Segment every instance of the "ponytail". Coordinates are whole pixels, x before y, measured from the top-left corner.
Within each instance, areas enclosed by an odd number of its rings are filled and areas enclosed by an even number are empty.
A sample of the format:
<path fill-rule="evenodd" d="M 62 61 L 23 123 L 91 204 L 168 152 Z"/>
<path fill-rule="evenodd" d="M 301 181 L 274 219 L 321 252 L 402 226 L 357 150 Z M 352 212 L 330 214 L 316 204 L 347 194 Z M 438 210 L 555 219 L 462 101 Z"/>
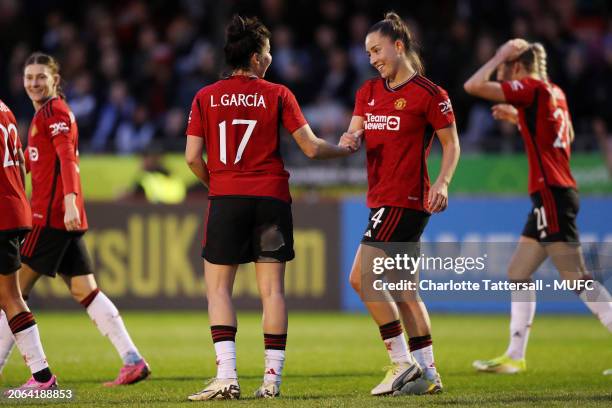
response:
<path fill-rule="evenodd" d="M 547 69 L 547 55 L 546 51 L 544 47 L 540 42 L 531 44 L 535 58 L 535 65 L 536 71 L 539 76 L 541 80 L 548 82 L 549 81 Z"/>
<path fill-rule="evenodd" d="M 523 65 L 528 72 L 537 74 L 542 81 L 548 82 L 549 80 L 547 70 L 547 54 L 544 46 L 540 43 L 530 43 L 528 48 L 513 61 L 516 61 Z"/>
<path fill-rule="evenodd" d="M 415 71 L 420 75 L 424 75 L 424 66 L 420 57 L 417 51 L 418 47 L 408 26 L 396 12 L 386 12 L 384 18 L 384 19 L 371 26 L 367 33 L 379 32 L 393 41 L 400 40 L 403 44 L 406 51 L 406 55 Z"/>

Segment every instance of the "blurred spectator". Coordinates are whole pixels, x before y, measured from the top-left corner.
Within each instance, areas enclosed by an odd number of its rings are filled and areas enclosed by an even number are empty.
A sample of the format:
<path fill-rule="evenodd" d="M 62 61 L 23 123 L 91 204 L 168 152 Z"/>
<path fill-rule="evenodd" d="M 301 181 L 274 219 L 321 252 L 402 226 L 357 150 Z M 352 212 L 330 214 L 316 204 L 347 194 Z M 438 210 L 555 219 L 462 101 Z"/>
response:
<path fill-rule="evenodd" d="M 111 139 L 114 137 L 116 130 L 120 123 L 127 121 L 131 116 L 134 109 L 134 100 L 129 96 L 127 87 L 124 82 L 118 81 L 112 84 L 108 94 L 107 100 L 102 107 L 100 113 L 98 123 L 93 135 L 90 146 L 90 150 L 94 152 L 101 152 L 111 148 Z"/>
<path fill-rule="evenodd" d="M 183 110 L 179 108 L 173 108 L 167 112 L 161 121 L 158 133 L 155 137 L 158 143 L 162 145 L 164 151 L 181 151 L 185 149 L 185 143 L 186 117 Z"/>
<path fill-rule="evenodd" d="M 119 125 L 116 132 L 115 147 L 118 154 L 130 154 L 142 152 L 151 142 L 156 130 L 154 124 L 150 121 L 148 109 L 145 105 L 139 104 L 134 110 L 131 118 L 125 118 Z"/>
<path fill-rule="evenodd" d="M 97 101 L 93 93 L 91 76 L 88 72 L 84 72 L 77 76 L 73 83 L 66 91 L 67 100 L 74 115 L 77 121 L 81 140 L 90 140 L 95 126 L 95 116 L 97 105 Z"/>
<path fill-rule="evenodd" d="M 133 185 L 131 190 L 122 195 L 119 199 L 130 200 L 140 200 L 145 199 L 150 203 L 173 204 L 181 203 L 185 199 L 187 191 L 185 184 L 182 180 L 172 175 L 167 168 L 163 165 L 162 158 L 163 151 L 159 145 L 152 144 L 142 151 L 141 171 Z"/>
<path fill-rule="evenodd" d="M 355 73 L 353 69 L 349 64 L 348 55 L 343 49 L 335 48 L 328 53 L 328 69 L 323 80 L 319 93 L 319 99 L 324 98 L 334 100 L 342 104 L 348 109 L 352 110 L 354 101 L 353 90 L 353 85 L 355 81 Z"/>
<path fill-rule="evenodd" d="M 476 101 L 472 106 L 468 114 L 467 123 L 467 127 L 462 138 L 462 148 L 465 151 L 471 151 L 478 150 L 483 143 L 491 144 L 486 140 L 488 134 L 492 131 L 495 124 L 490 111 L 490 104 L 485 101 Z M 476 45 L 476 52 L 475 59 L 463 77 L 467 78 L 469 72 L 474 72 L 491 58 L 496 51 L 496 47 L 492 37 L 488 35 L 484 35 L 478 38 Z"/>
<path fill-rule="evenodd" d="M 32 13 L 32 2 L 6 1 L 0 19 L 0 56 L 7 62 L 0 67 L 2 97 L 9 103 L 21 123 L 28 123 L 34 111 L 23 91 L 22 78 L 23 62 L 29 53 L 38 49 L 55 54 L 62 66 L 64 87 L 81 129 L 83 153 L 120 151 L 126 153 L 142 150 L 153 137 L 168 150 L 182 150 L 180 117 L 184 121 L 196 91 L 220 78 L 223 67 L 223 27 L 233 12 L 260 16 L 272 32 L 272 62 L 268 79 L 287 85 L 305 107 L 312 126 L 323 134 L 336 135 L 348 125 L 355 91 L 367 78 L 375 76 L 363 46 L 366 33 L 372 23 L 379 20 L 387 9 L 392 8 L 407 19 L 421 46 L 427 76 L 448 90 L 452 99 L 461 137 L 467 151 L 513 151 L 517 146 L 516 130 L 493 123 L 488 105 L 467 96 L 461 87 L 464 79 L 506 39 L 516 37 L 542 42 L 547 49 L 549 74 L 567 93 L 576 131 L 576 150 L 608 149 L 612 125 L 608 103 L 612 98 L 612 26 L 609 5 L 604 1 L 542 0 L 501 0 L 494 2 L 478 0 L 411 2 L 383 2 L 371 0 L 325 0 L 303 1 L 273 0 L 220 2 L 215 0 L 181 0 L 174 2 L 148 2 L 143 0 L 111 1 L 102 2 L 34 2 L 38 13 Z M 307 164 L 299 154 L 288 154 L 288 165 Z"/>
<path fill-rule="evenodd" d="M 365 38 L 371 23 L 367 15 L 363 14 L 356 14 L 351 17 L 349 25 L 350 37 L 350 41 L 348 51 L 350 64 L 356 73 L 355 83 L 353 85 L 353 94 L 361 86 L 363 82 L 373 76 L 373 72 L 369 62 L 369 59 L 365 50 Z"/>

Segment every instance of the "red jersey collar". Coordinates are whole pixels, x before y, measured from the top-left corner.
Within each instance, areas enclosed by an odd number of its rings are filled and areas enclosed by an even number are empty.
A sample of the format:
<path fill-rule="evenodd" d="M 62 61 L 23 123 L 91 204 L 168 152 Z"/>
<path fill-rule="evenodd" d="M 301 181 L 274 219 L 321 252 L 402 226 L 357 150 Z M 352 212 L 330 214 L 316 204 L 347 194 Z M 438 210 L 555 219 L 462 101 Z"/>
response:
<path fill-rule="evenodd" d="M 394 87 L 392 87 L 388 84 L 388 80 L 384 78 L 384 86 L 386 90 L 390 92 L 394 92 L 398 91 L 404 87 L 418 75 L 419 74 L 415 71 L 408 79 L 398 85 Z"/>

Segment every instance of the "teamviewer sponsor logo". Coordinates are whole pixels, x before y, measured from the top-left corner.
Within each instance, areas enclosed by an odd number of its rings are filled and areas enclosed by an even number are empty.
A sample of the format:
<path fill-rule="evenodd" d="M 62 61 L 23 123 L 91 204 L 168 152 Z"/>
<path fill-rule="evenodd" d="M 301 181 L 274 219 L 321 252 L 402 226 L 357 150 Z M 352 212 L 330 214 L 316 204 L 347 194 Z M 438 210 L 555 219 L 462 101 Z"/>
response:
<path fill-rule="evenodd" d="M 32 162 L 38 161 L 39 155 L 38 149 L 36 147 L 30 146 L 29 148 L 28 146 L 29 153 L 29 157 Z"/>
<path fill-rule="evenodd" d="M 383 130 L 398 131 L 400 128 L 400 116 L 376 115 L 366 113 L 366 121 L 364 126 L 366 130 Z"/>

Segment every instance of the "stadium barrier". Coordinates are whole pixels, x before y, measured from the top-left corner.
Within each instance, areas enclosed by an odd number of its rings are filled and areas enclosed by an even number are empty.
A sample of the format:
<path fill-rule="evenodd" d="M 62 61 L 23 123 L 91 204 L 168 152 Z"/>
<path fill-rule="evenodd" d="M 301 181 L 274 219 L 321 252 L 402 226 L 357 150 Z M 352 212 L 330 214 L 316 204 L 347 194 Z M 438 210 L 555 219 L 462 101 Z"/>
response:
<path fill-rule="evenodd" d="M 205 309 L 202 257 L 200 257 L 203 232 L 203 217 L 207 201 L 196 204 L 169 206 L 140 203 L 122 203 L 92 204 L 87 206 L 90 231 L 84 236 L 93 261 L 97 280 L 101 288 L 121 309 Z M 315 204 L 297 203 L 293 206 L 296 259 L 288 264 L 286 274 L 286 291 L 289 308 L 308 310 L 336 310 L 340 308 L 339 239 L 340 230 L 337 201 Z M 37 285 L 30 301 L 34 308 L 62 309 L 79 307 L 71 298 L 62 280 L 43 278 Z M 237 307 L 243 309 L 260 309 L 260 305 L 253 264 L 240 267 L 236 277 L 234 292 Z"/>
<path fill-rule="evenodd" d="M 521 195 L 526 191 L 528 166 L 525 154 L 467 154 L 462 156 L 452 183 L 450 187 L 453 194 L 506 194 Z M 80 167 L 84 194 L 88 201 L 111 201 L 130 189 L 141 173 L 140 157 L 134 156 L 97 155 L 81 156 Z M 364 166 L 360 164 L 355 167 L 336 165 L 333 161 L 323 165 L 314 161 L 303 167 L 290 168 L 292 186 L 299 189 L 310 188 L 314 186 L 334 186 L 338 187 L 357 186 L 365 191 L 366 176 Z M 612 194 L 612 185 L 609 175 L 600 153 L 577 153 L 572 155 L 572 171 L 583 193 L 598 194 Z M 163 163 L 174 176 L 182 180 L 188 185 L 197 184 L 197 181 L 186 165 L 182 154 L 164 154 Z M 440 166 L 440 155 L 434 152 L 427 160 L 432 180 Z"/>
<path fill-rule="evenodd" d="M 92 203 L 87 206 L 91 229 L 85 236 L 88 248 L 92 256 L 99 285 L 123 309 L 188 309 L 205 310 L 202 262 L 200 256 L 203 218 L 206 201 L 170 206 L 141 203 Z M 293 204 L 296 259 L 287 266 L 286 287 L 289 308 L 293 310 L 331 310 L 364 311 L 363 304 L 347 283 L 355 252 L 365 228 L 368 214 L 362 197 L 337 201 L 298 201 Z M 451 198 L 450 207 L 443 213 L 431 217 L 423 240 L 430 242 L 492 242 L 513 243 L 517 240 L 530 207 L 528 198 Z M 612 242 L 612 218 L 609 214 L 612 198 L 587 197 L 582 200 L 578 221 L 583 241 Z M 79 307 L 71 298 L 61 279 L 43 278 L 37 285 L 30 302 L 35 309 L 74 309 Z M 428 302 L 429 310 L 447 312 L 500 312 L 508 309 L 508 297 L 505 293 L 496 301 L 469 302 L 450 298 Z M 260 309 L 253 265 L 242 267 L 237 275 L 234 293 L 237 306 L 242 309 Z M 565 302 L 543 302 L 538 305 L 539 312 L 586 312 L 581 302 L 571 297 Z M 503 278 L 505 272 L 501 266 L 494 272 Z"/>
<path fill-rule="evenodd" d="M 504 251 L 508 258 L 520 234 L 532 205 L 528 198 L 451 198 L 448 209 L 442 213 L 431 216 L 422 239 L 427 242 L 457 242 L 480 243 L 483 248 L 481 255 L 492 249 Z M 365 227 L 369 211 L 365 206 L 362 199 L 343 200 L 342 209 L 342 266 L 343 276 L 342 310 L 365 311 L 363 304 L 348 283 L 348 277 L 355 253 Z M 612 198 L 600 197 L 586 197 L 581 199 L 581 206 L 578 218 L 578 224 L 582 242 L 603 243 L 607 252 L 612 246 L 612 217 L 609 212 L 612 207 Z M 459 299 L 450 296 L 446 299 L 439 297 L 432 301 L 425 300 L 430 311 L 445 312 L 476 312 L 480 313 L 509 311 L 509 292 L 501 294 L 498 299 L 491 300 L 490 294 L 483 291 L 470 294 L 469 299 L 481 298 L 477 301 L 466 301 L 466 297 Z M 588 312 L 585 306 L 572 293 L 555 300 L 542 297 L 538 305 L 538 312 L 560 313 L 564 312 L 579 313 Z M 487 271 L 491 279 L 505 279 L 505 263 Z M 535 280 L 543 274 L 549 277 L 556 272 L 550 262 L 546 262 L 535 275 Z M 609 278 L 611 270 L 597 271 L 602 276 Z M 427 279 L 427 273 L 421 273 L 420 279 Z M 606 260 L 606 266 L 611 265 L 609 256 Z M 612 281 L 605 281 L 609 289 Z M 591 261 L 587 255 L 587 268 Z"/>

